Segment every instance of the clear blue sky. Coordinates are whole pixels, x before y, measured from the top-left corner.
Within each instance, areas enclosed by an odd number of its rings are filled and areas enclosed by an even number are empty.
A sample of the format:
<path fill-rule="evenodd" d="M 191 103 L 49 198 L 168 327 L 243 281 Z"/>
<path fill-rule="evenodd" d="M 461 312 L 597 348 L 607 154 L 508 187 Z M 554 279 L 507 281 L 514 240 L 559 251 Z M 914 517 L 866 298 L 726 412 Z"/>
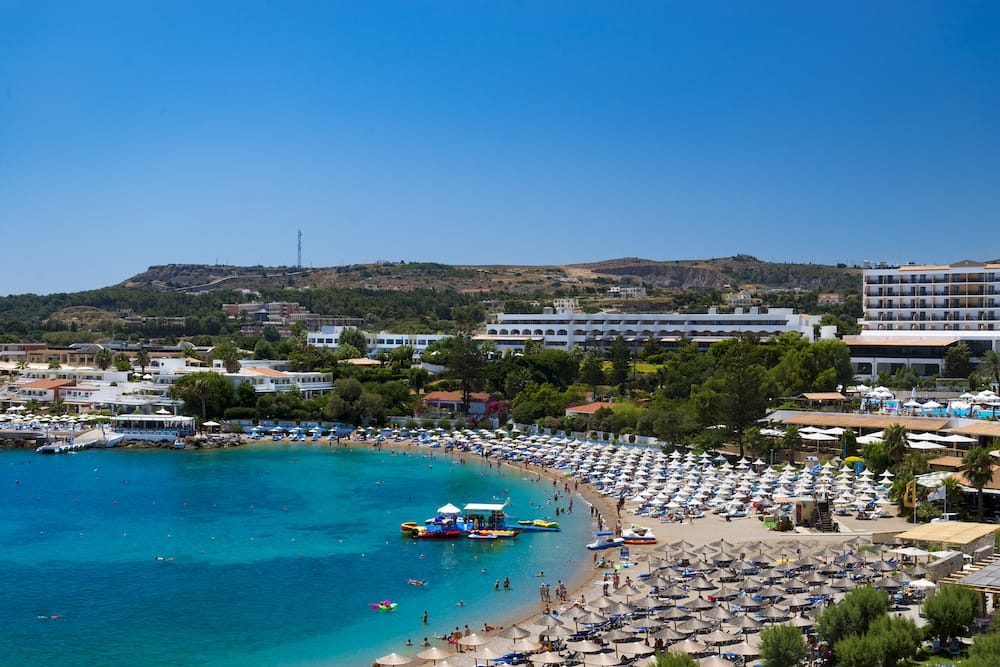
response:
<path fill-rule="evenodd" d="M 297 229 L 303 232 L 303 265 L 320 267 L 380 260 L 434 261 L 457 264 L 586 262 L 628 256 L 668 260 L 751 254 L 767 260 L 827 263 L 873 260 L 939 262 L 1000 257 L 1000 2 L 748 2 L 420 1 L 308 2 L 295 0 L 62 2 L 0 0 L 0 223 L 4 252 L 0 294 L 74 291 L 111 285 L 159 263 L 295 264 Z"/>

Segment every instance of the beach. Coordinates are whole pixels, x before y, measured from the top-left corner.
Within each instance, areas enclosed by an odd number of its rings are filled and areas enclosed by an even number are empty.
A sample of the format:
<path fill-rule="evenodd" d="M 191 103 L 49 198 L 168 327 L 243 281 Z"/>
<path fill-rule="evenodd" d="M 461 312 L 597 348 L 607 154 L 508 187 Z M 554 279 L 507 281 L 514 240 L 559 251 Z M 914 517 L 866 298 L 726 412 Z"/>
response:
<path fill-rule="evenodd" d="M 833 534 L 802 530 L 789 533 L 770 531 L 758 518 L 750 517 L 727 521 L 719 516 L 711 514 L 688 521 L 655 525 L 658 544 L 630 545 L 628 563 L 617 562 L 622 576 L 648 574 L 650 558 L 659 556 L 665 543 L 684 541 L 698 548 L 722 539 L 735 544 L 761 542 L 772 543 L 777 553 L 784 545 L 801 549 L 802 545 L 839 545 L 853 539 L 868 538 L 875 532 L 900 532 L 908 527 L 906 520 L 900 517 L 860 520 L 847 516 L 838 517 L 840 531 Z M 533 626 L 547 608 L 557 615 L 573 607 L 594 602 L 603 597 L 602 585 L 615 570 L 614 563 L 618 557 L 617 548 L 595 553 L 590 559 L 586 559 L 564 581 L 568 589 L 567 602 L 547 604 L 540 601 L 535 608 L 499 610 L 495 619 L 489 622 L 497 629 L 485 630 L 473 623 L 469 626 L 498 652 L 510 652 L 516 646 L 512 640 L 502 636 L 503 629 L 515 624 L 527 627 Z M 503 461 L 502 464 L 553 483 L 554 488 L 563 488 L 568 485 L 583 506 L 593 508 L 593 528 L 597 530 L 597 516 L 602 517 L 605 529 L 633 525 L 650 525 L 650 518 L 635 514 L 628 503 L 620 506 L 614 498 L 597 493 L 591 486 L 567 477 L 560 471 L 527 463 Z M 387 440 L 375 445 L 370 441 L 351 440 L 347 444 L 351 446 L 392 448 L 411 451 L 420 446 L 411 441 L 395 442 Z M 476 655 L 460 654 L 449 657 L 448 665 L 476 665 Z M 446 650 L 453 650 L 455 645 L 440 637 L 431 644 Z M 401 654 L 413 657 L 425 647 L 400 647 Z M 476 456 L 469 452 L 457 450 L 451 456 Z M 599 569 L 596 564 L 603 554 L 607 566 Z M 422 664 L 419 658 L 414 658 L 414 664 Z"/>

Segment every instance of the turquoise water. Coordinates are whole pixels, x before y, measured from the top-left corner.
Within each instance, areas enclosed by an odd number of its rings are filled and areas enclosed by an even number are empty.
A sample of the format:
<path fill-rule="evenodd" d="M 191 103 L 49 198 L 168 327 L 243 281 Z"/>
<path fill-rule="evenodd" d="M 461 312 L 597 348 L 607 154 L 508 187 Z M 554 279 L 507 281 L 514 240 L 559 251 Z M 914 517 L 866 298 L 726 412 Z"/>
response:
<path fill-rule="evenodd" d="M 558 577 L 566 581 L 590 555 L 583 546 L 590 536 L 589 513 L 577 497 L 574 514 L 560 516 L 562 533 L 524 533 L 514 540 L 414 540 L 401 535 L 398 525 L 407 520 L 423 521 L 444 503 L 491 502 L 511 497 L 511 513 L 522 519 L 554 515 L 552 482 L 525 478 L 518 470 L 490 468 L 477 458 L 464 464 L 426 450 L 398 453 L 304 445 L 263 446 L 202 452 L 89 450 L 76 455 L 44 456 L 22 451 L 0 451 L 0 596 L 0 655 L 12 665 L 365 665 L 391 650 L 414 656 L 423 638 L 469 624 L 474 630 L 537 602 L 538 571 L 554 586 Z M 386 599 L 399 603 L 394 612 L 372 611 L 370 603 Z M 494 581 L 510 576 L 511 591 L 494 591 Z M 425 588 L 408 585 L 408 578 L 427 579 Z M 429 613 L 429 625 L 420 622 L 424 609 Z"/>

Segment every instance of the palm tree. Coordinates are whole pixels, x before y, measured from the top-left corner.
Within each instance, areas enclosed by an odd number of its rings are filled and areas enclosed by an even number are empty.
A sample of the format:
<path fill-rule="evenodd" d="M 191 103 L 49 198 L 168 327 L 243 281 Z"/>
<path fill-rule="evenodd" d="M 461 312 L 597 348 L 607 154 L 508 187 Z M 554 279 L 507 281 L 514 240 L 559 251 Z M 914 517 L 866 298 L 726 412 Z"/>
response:
<path fill-rule="evenodd" d="M 904 457 L 907 443 L 907 432 L 905 427 L 900 424 L 892 424 L 884 430 L 883 439 L 883 448 L 891 466 L 898 465 Z"/>
<path fill-rule="evenodd" d="M 140 347 L 136 355 L 136 362 L 140 367 L 140 372 L 144 377 L 146 367 L 150 362 L 150 355 L 148 350 L 144 347 Z"/>
<path fill-rule="evenodd" d="M 976 446 L 967 451 L 963 458 L 962 471 L 969 484 L 977 489 L 977 520 L 982 522 L 984 511 L 984 496 L 983 489 L 993 478 L 993 462 L 988 449 L 980 446 Z"/>
<path fill-rule="evenodd" d="M 102 370 L 107 370 L 111 365 L 113 361 L 113 356 L 111 352 L 108 348 L 102 347 L 95 353 L 95 364 Z"/>
<path fill-rule="evenodd" d="M 992 380 L 992 385 L 1000 385 L 1000 352 L 993 350 L 989 350 L 982 355 L 979 370 L 989 376 Z"/>

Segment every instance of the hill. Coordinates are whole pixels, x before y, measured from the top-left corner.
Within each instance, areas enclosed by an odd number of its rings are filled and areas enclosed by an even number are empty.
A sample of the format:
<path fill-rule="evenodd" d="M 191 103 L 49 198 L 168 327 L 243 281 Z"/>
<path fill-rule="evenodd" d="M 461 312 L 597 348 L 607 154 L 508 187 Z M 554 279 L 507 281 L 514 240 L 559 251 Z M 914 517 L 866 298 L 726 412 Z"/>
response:
<path fill-rule="evenodd" d="M 387 291 L 422 289 L 451 290 L 464 293 L 535 294 L 603 292 L 610 286 L 625 282 L 665 291 L 740 289 L 796 289 L 821 292 L 841 292 L 860 288 L 861 269 L 810 264 L 764 262 L 745 254 L 727 258 L 665 261 L 625 258 L 586 264 L 539 266 L 498 265 L 482 266 L 456 266 L 423 262 L 362 264 L 323 268 L 174 264 L 151 267 L 146 271 L 122 282 L 119 287 L 193 293 L 220 290 L 353 288 Z"/>

